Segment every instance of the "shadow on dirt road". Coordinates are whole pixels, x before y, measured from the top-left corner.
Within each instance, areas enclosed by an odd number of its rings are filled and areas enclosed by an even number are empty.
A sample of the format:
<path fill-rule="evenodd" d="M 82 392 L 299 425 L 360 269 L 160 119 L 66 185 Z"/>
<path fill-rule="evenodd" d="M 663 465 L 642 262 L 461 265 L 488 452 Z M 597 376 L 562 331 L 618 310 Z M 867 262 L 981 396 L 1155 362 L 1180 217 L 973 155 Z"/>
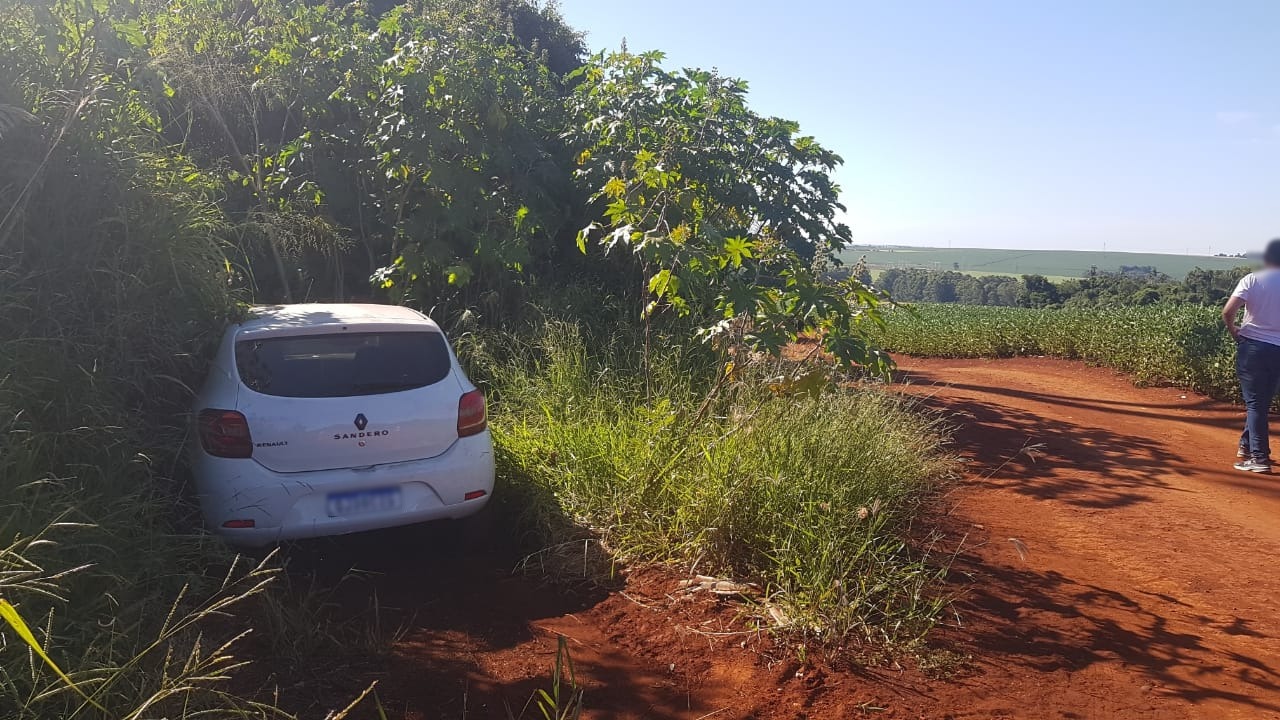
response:
<path fill-rule="evenodd" d="M 1174 389 L 1138 389 L 1106 370 L 1036 357 L 1011 361 L 903 360 L 907 391 L 956 426 L 954 447 L 970 465 L 960 506 L 950 511 L 969 540 L 952 567 L 954 583 L 968 585 L 956 607 L 968 623 L 964 635 L 986 673 L 969 681 L 972 692 L 995 695 L 1029 676 L 1065 695 L 1056 706 L 1079 702 L 1076 717 L 1269 717 L 1280 715 L 1280 645 L 1271 602 L 1279 585 L 1261 569 L 1280 546 L 1266 515 L 1280 507 L 1280 484 L 1271 478 L 1243 477 L 1230 470 L 1240 410 Z M 1020 686 L 1021 703 L 1043 691 Z M 1243 527 L 1246 508 L 1264 517 Z"/>

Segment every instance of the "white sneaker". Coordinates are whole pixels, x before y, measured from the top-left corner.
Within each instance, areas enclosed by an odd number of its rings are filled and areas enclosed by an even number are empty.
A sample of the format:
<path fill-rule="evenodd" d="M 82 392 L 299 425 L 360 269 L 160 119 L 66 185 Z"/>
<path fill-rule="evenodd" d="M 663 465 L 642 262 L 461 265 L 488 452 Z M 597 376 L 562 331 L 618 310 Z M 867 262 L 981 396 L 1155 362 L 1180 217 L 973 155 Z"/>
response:
<path fill-rule="evenodd" d="M 1234 468 L 1240 471 L 1264 474 L 1270 474 L 1272 470 L 1271 464 L 1269 459 L 1255 459 L 1251 458 L 1235 463 Z"/>

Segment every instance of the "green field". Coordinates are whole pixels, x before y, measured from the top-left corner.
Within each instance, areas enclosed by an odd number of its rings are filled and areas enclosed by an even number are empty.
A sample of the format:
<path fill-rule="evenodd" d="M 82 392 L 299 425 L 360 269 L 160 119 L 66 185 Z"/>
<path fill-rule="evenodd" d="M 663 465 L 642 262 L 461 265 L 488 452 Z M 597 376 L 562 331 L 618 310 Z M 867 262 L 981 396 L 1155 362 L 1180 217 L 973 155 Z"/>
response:
<path fill-rule="evenodd" d="M 943 357 L 977 357 L 1050 356 L 1082 360 L 1113 368 L 1130 375 L 1140 384 L 1173 385 L 1193 389 L 1220 399 L 1239 400 L 1238 386 L 1234 370 L 1234 343 L 1223 326 L 1217 308 L 1167 305 L 1137 307 L 1046 309 L 966 306 L 951 304 L 921 304 L 908 311 L 893 311 L 876 339 L 886 349 L 911 355 Z"/>
<path fill-rule="evenodd" d="M 842 261 L 851 264 L 864 256 L 873 273 L 890 268 L 918 268 L 938 270 L 955 270 L 976 275 L 1015 275 L 1035 274 L 1058 278 L 1087 277 L 1093 266 L 1099 271 L 1118 271 L 1123 266 L 1151 266 L 1175 279 L 1182 279 L 1191 269 L 1231 269 L 1255 262 L 1247 259 L 1192 255 L 1090 251 L 1021 250 L 963 248 L 927 248 L 859 245 L 848 248 L 841 255 Z"/>

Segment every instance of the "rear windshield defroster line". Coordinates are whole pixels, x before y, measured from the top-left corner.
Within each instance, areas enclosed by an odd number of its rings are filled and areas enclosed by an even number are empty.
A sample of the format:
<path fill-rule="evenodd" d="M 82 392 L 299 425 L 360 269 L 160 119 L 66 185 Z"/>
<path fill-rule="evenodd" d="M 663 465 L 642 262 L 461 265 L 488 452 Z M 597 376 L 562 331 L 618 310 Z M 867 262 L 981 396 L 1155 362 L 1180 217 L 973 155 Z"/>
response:
<path fill-rule="evenodd" d="M 244 385 L 259 393 L 281 397 L 304 398 L 350 397 L 383 394 L 421 388 L 441 381 L 450 371 L 450 358 L 443 335 L 437 331 L 342 333 L 256 338 L 237 341 L 235 350 L 237 370 Z"/>

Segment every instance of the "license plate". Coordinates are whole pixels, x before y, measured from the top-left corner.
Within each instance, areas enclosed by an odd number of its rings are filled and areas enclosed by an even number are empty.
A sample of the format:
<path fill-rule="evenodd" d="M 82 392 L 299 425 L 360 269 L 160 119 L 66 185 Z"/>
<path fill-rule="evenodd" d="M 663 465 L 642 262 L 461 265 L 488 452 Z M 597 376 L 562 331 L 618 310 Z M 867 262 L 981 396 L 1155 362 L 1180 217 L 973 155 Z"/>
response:
<path fill-rule="evenodd" d="M 401 491 L 399 487 L 388 487 L 365 490 L 328 494 L 327 499 L 327 512 L 330 517 L 338 517 L 386 512 L 398 509 L 401 504 Z"/>

